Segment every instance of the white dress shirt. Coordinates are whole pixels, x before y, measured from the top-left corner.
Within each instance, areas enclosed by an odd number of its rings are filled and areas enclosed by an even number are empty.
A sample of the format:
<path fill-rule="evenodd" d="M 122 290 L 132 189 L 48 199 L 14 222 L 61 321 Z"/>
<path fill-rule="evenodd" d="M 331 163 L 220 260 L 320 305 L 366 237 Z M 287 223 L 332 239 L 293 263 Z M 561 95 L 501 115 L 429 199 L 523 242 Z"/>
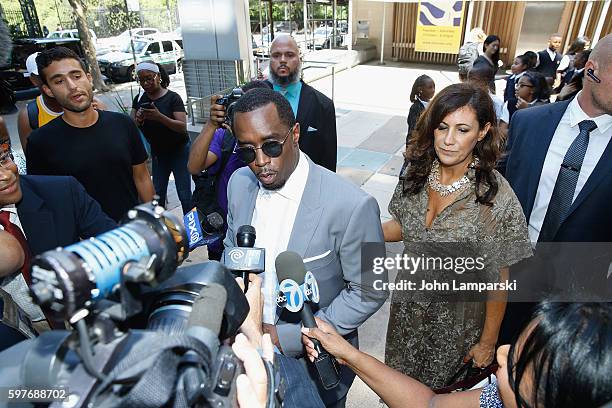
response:
<path fill-rule="evenodd" d="M 265 267 L 263 288 L 264 298 L 264 304 L 263 323 L 274 324 L 276 320 L 276 297 L 277 277 L 275 267 L 275 259 L 281 252 L 286 251 L 308 176 L 309 168 L 305 154 L 300 151 L 298 164 L 283 187 L 277 190 L 267 190 L 260 185 L 252 218 L 252 224 L 256 231 L 255 247 L 265 248 Z"/>
<path fill-rule="evenodd" d="M 20 273 L 15 273 L 0 280 L 2 287 L 12 298 L 15 303 L 29 316 L 32 321 L 39 321 L 45 319 L 41 309 L 33 303 L 29 295 L 28 286 L 22 274 Z M 19 227 L 25 238 L 25 233 L 20 222 L 15 204 L 0 208 L 0 212 L 10 212 L 9 221 Z M 0 229 L 4 229 L 1 225 Z"/>
<path fill-rule="evenodd" d="M 612 115 L 605 114 L 591 118 L 583 111 L 578 102 L 579 93 L 570 103 L 558 125 L 552 139 L 545 158 L 532 211 L 529 220 L 529 235 L 532 242 L 537 242 L 539 235 L 554 188 L 563 159 L 571 144 L 579 133 L 578 125 L 581 121 L 589 119 L 594 121 L 597 125 L 596 129 L 590 132 L 589 143 L 580 172 L 572 202 L 578 195 L 584 186 L 607 146 L 612 138 Z"/>

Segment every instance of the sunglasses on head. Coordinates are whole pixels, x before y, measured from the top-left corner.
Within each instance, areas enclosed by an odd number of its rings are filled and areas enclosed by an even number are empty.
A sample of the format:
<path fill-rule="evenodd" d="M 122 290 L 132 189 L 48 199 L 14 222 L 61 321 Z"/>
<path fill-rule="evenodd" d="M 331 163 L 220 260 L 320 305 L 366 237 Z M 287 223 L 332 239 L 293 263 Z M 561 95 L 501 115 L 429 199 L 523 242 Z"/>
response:
<path fill-rule="evenodd" d="M 261 149 L 263 153 L 267 156 L 271 158 L 279 157 L 282 153 L 284 144 L 295 127 L 295 125 L 289 129 L 282 142 L 275 140 L 268 140 L 264 142 L 261 146 L 257 148 L 249 146 L 236 147 L 234 151 L 238 154 L 239 158 L 245 163 L 248 164 L 252 162 L 256 159 L 256 151 Z"/>

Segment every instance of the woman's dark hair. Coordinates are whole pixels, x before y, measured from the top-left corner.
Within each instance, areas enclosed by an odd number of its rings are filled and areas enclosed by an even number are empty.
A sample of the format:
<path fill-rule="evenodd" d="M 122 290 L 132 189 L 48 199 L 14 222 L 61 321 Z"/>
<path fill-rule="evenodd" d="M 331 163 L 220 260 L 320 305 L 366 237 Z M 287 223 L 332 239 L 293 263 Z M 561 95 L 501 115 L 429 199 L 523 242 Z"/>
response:
<path fill-rule="evenodd" d="M 529 59 L 528 70 L 530 70 L 534 69 L 537 63 L 537 54 L 533 51 L 527 51 L 524 53 L 524 57 L 525 56 Z"/>
<path fill-rule="evenodd" d="M 585 51 L 578 52 L 575 57 L 574 61 L 574 65 L 576 65 L 576 62 L 581 61 L 582 63 L 582 67 L 584 67 L 590 56 L 591 50 L 583 50 Z"/>
<path fill-rule="evenodd" d="M 590 43 L 591 42 L 589 38 L 585 36 L 580 36 L 579 38 L 578 36 L 570 46 L 567 52 L 567 54 L 572 55 L 574 55 L 580 52 L 584 51 L 586 44 Z"/>
<path fill-rule="evenodd" d="M 524 408 L 552 407 L 557 408 L 595 408 L 600 407 L 612 400 L 612 383 L 610 375 L 612 370 L 612 303 L 573 303 L 543 302 L 539 307 L 531 325 L 526 328 L 528 332 L 520 350 L 516 350 L 516 343 L 511 346 L 508 357 L 508 376 L 511 387 L 514 391 L 517 407 Z M 519 395 L 520 385 L 527 374 L 533 379 L 532 395 Z M 524 399 L 534 401 L 531 407 Z"/>
<path fill-rule="evenodd" d="M 535 100 L 548 101 L 551 95 L 551 90 L 547 80 L 541 73 L 533 71 L 528 71 L 523 75 L 528 78 L 532 85 L 534 94 L 533 95 Z"/>
<path fill-rule="evenodd" d="M 433 82 L 432 78 L 427 75 L 422 75 L 418 77 L 417 78 L 412 87 L 411 93 L 410 96 L 410 101 L 414 103 L 415 101 L 416 103 L 416 96 L 417 96 L 420 89 L 426 86 L 428 81 L 432 81 Z"/>
<path fill-rule="evenodd" d="M 495 35 L 488 35 L 485 40 L 483 44 L 483 52 L 485 52 L 488 46 L 489 45 L 495 41 L 499 41 L 501 47 L 501 41 L 499 37 Z M 496 68 L 498 63 L 499 59 L 500 48 L 498 46 L 498 50 L 496 52 L 491 58 Z"/>
<path fill-rule="evenodd" d="M 530 57 L 525 54 L 515 57 L 520 61 L 520 63 L 526 67 L 526 70 L 530 68 Z"/>
<path fill-rule="evenodd" d="M 168 87 L 170 83 L 170 79 L 168 74 L 161 64 L 156 63 L 159 69 L 160 73 L 160 80 L 161 80 L 160 84 L 162 88 L 166 88 Z"/>
<path fill-rule="evenodd" d="M 470 107 L 475 113 L 481 130 L 488 122 L 491 126 L 484 138 L 475 145 L 473 155 L 479 159 L 475 172 L 476 201 L 481 204 L 490 205 L 498 191 L 498 183 L 493 172 L 496 162 L 501 155 L 502 144 L 497 125 L 497 120 L 493 103 L 486 89 L 467 83 L 449 85 L 435 96 L 426 109 L 421 115 L 408 145 L 406 153 L 407 170 L 402 177 L 404 194 L 412 195 L 417 194 L 424 188 L 436 156 L 434 145 L 434 132 L 446 116 L 463 107 Z"/>

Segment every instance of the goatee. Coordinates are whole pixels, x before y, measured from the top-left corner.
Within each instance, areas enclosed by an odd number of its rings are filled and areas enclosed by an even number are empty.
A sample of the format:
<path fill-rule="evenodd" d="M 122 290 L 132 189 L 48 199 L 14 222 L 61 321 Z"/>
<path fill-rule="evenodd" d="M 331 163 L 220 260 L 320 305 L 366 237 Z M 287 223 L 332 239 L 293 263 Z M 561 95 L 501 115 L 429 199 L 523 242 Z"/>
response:
<path fill-rule="evenodd" d="M 270 70 L 270 76 L 273 82 L 274 83 L 282 87 L 285 87 L 300 80 L 301 68 L 301 62 L 296 68 L 296 70 L 285 77 L 281 77 L 276 74 L 273 70 Z"/>

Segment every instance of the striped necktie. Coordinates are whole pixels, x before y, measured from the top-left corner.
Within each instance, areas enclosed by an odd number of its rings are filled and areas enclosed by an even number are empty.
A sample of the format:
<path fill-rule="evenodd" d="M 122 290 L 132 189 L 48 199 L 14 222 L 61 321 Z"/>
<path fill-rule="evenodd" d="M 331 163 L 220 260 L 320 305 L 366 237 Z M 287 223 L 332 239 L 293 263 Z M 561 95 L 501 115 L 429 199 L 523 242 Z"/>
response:
<path fill-rule="evenodd" d="M 598 127 L 593 120 L 583 120 L 578 125 L 580 132 L 570 146 L 562 162 L 554 188 L 542 226 L 538 239 L 539 242 L 549 242 L 553 240 L 559 228 L 566 218 L 572 204 L 580 172 L 588 146 L 590 132 Z"/>

